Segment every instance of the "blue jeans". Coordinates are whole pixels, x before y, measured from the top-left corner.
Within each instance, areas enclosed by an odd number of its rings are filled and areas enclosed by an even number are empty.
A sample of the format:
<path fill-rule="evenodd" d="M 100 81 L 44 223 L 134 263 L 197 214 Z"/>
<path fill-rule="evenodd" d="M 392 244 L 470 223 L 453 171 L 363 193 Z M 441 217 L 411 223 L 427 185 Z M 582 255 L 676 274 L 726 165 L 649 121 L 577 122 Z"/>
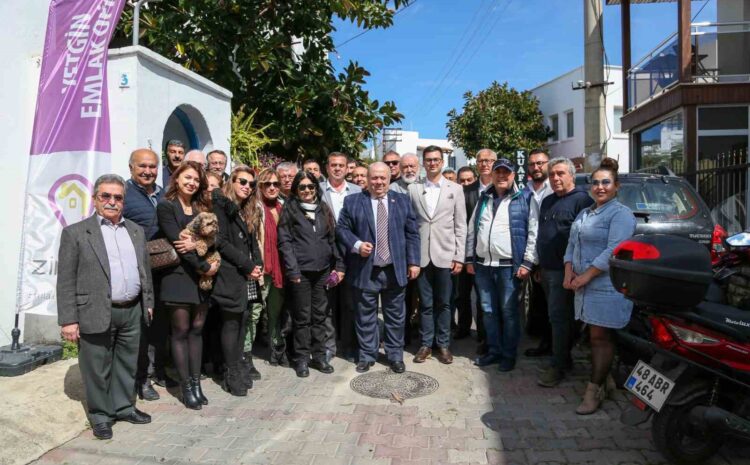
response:
<path fill-rule="evenodd" d="M 570 368 L 571 352 L 575 328 L 574 323 L 573 292 L 562 287 L 564 276 L 564 270 L 555 270 L 541 269 L 541 283 L 546 297 L 552 336 L 552 366 L 561 370 Z"/>
<path fill-rule="evenodd" d="M 503 359 L 515 361 L 520 337 L 520 325 L 518 307 L 520 280 L 514 276 L 512 267 L 490 267 L 476 263 L 475 268 L 475 282 L 483 314 L 486 339 L 490 355 L 499 356 Z"/>
<path fill-rule="evenodd" d="M 452 312 L 452 277 L 450 268 L 438 268 L 431 263 L 422 269 L 417 280 L 420 298 L 421 346 L 431 348 L 434 342 L 441 348 L 448 348 L 450 344 L 450 336 Z"/>

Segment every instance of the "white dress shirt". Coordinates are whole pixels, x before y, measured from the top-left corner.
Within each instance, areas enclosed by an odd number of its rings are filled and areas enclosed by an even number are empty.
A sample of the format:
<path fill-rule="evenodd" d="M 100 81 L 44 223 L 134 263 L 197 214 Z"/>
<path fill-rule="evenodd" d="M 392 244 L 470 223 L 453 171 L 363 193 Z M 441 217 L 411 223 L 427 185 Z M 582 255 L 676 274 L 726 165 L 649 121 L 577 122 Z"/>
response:
<path fill-rule="evenodd" d="M 344 199 L 349 193 L 349 188 L 348 184 L 345 180 L 339 189 L 332 186 L 329 180 L 326 184 L 326 190 L 329 194 L 331 201 L 331 207 L 333 211 L 335 220 L 338 221 L 339 214 L 344 204 Z"/>
<path fill-rule="evenodd" d="M 438 204 L 440 193 L 441 186 L 445 183 L 446 179 L 441 175 L 436 184 L 425 178 L 424 185 L 424 191 L 425 201 L 427 208 L 427 212 L 430 217 L 433 216 Z"/>

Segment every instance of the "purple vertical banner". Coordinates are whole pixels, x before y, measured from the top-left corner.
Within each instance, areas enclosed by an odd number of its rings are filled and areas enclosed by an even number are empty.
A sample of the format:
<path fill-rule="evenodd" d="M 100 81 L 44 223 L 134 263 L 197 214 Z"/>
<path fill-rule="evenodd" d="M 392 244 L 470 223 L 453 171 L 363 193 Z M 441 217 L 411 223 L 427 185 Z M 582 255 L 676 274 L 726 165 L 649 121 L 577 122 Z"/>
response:
<path fill-rule="evenodd" d="M 126 0 L 51 0 L 42 63 L 31 148 L 32 155 L 74 151 L 111 152 L 106 72 L 108 47 Z"/>
<path fill-rule="evenodd" d="M 89 217 L 93 212 L 93 186 L 97 177 L 111 170 L 111 145 L 107 77 L 108 47 L 125 4 L 125 0 L 52 0 L 49 9 L 29 161 L 29 169 L 25 194 L 23 229 L 17 289 L 17 312 L 53 315 L 57 312 L 56 294 L 57 259 L 61 229 Z"/>

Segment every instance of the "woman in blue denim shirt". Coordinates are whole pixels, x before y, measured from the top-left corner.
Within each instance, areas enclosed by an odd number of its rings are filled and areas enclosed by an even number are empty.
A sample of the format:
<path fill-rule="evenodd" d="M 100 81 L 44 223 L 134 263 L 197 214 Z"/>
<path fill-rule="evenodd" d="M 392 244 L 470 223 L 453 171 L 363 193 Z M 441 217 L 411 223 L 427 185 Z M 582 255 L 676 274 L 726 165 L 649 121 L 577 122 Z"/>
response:
<path fill-rule="evenodd" d="M 632 236 L 635 230 L 636 220 L 630 209 L 616 200 L 619 183 L 617 177 L 618 166 L 615 160 L 606 158 L 592 174 L 591 194 L 596 204 L 581 211 L 573 223 L 565 256 L 565 275 L 563 287 L 575 291 L 575 317 L 589 325 L 592 356 L 592 374 L 582 402 L 575 412 L 582 415 L 594 413 L 599 407 L 606 393 L 604 386 L 607 382 L 614 354 L 614 345 L 612 339 L 612 330 L 624 327 L 629 321 L 633 304 L 613 288 L 609 276 L 609 259 L 618 244 Z"/>

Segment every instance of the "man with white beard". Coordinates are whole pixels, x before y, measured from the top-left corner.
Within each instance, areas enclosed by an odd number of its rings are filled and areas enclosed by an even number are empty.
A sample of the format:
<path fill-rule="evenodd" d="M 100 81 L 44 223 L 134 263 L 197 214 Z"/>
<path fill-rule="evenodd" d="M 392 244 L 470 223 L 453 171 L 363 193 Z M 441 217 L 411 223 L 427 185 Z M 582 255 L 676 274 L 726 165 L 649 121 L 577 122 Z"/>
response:
<path fill-rule="evenodd" d="M 402 156 L 400 164 L 401 177 L 390 185 L 390 190 L 400 193 L 408 194 L 408 186 L 413 183 L 419 180 L 419 172 L 420 168 L 419 163 L 419 159 L 415 153 L 407 153 Z"/>

